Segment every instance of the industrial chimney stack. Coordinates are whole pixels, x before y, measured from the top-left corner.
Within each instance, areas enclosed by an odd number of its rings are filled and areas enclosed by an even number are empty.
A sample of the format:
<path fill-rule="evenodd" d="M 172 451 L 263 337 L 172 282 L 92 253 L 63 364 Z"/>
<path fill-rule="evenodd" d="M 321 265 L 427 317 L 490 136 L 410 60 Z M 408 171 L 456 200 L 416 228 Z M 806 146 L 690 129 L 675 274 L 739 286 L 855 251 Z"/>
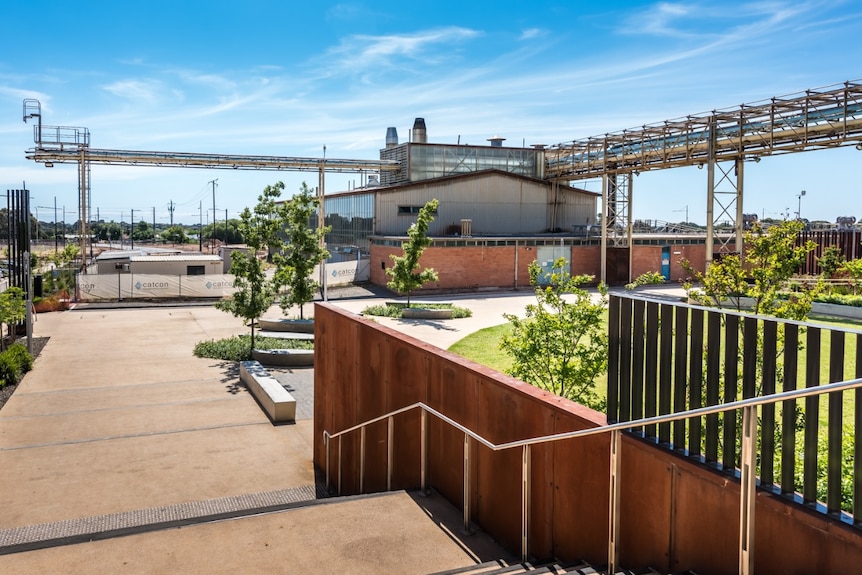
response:
<path fill-rule="evenodd" d="M 424 118 L 416 118 L 413 126 L 412 131 L 413 143 L 427 143 L 427 136 L 426 127 L 425 123 Z"/>
<path fill-rule="evenodd" d="M 387 129 L 385 141 L 385 145 L 386 149 L 395 147 L 399 144 L 397 131 L 395 127 L 388 127 Z"/>

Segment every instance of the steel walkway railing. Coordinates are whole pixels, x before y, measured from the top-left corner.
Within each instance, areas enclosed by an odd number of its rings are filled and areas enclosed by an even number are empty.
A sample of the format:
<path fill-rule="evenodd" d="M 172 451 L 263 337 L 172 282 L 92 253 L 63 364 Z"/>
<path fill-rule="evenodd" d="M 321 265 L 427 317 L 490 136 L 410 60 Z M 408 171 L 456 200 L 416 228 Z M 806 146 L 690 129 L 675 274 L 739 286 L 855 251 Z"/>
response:
<path fill-rule="evenodd" d="M 651 417 L 588 429 L 520 440 L 499 444 L 492 442 L 422 402 L 409 405 L 335 433 L 323 432 L 326 455 L 326 485 L 330 486 L 330 447 L 332 440 L 338 438 L 338 468 L 337 491 L 341 492 L 342 435 L 360 431 L 360 492 L 364 490 L 366 427 L 387 419 L 387 490 L 391 490 L 393 467 L 394 416 L 417 409 L 421 410 L 420 427 L 420 480 L 422 492 L 426 492 L 427 466 L 427 414 L 431 415 L 464 433 L 464 453 L 463 519 L 465 532 L 470 528 L 470 475 L 471 459 L 470 438 L 494 451 L 522 448 L 521 484 L 521 559 L 527 561 L 529 553 L 528 531 L 530 507 L 530 450 L 533 445 L 610 433 L 610 485 L 608 563 L 608 573 L 615 573 L 619 563 L 620 503 L 620 486 L 621 440 L 623 431 L 648 425 L 677 421 L 741 409 L 743 413 L 740 470 L 740 519 L 739 574 L 746 575 L 753 573 L 754 515 L 757 451 L 757 407 L 789 400 L 845 391 L 862 387 L 862 378 L 801 389 L 695 409 L 684 412 Z"/>

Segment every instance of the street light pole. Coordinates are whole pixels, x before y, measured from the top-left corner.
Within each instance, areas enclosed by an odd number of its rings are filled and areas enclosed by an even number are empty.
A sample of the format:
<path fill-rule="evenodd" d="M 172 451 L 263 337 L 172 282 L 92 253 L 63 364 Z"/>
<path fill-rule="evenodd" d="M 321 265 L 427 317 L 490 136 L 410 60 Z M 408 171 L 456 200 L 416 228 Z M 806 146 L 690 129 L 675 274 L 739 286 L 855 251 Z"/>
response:
<path fill-rule="evenodd" d="M 801 198 L 806 195 L 806 191 L 803 190 L 797 195 L 798 201 L 797 219 L 801 219 Z"/>

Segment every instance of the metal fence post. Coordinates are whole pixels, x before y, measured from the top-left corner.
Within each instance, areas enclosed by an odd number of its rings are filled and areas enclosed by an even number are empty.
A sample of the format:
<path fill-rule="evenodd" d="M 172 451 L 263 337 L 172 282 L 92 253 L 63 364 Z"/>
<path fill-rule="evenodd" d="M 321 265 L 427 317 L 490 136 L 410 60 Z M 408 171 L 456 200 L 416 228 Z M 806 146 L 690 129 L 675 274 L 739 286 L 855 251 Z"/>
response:
<path fill-rule="evenodd" d="M 393 463 L 393 459 L 394 449 L 393 445 L 394 441 L 394 424 L 393 417 L 391 416 L 387 418 L 387 491 L 391 491 L 392 487 Z"/>
<path fill-rule="evenodd" d="M 360 494 L 364 493 L 365 474 L 366 464 L 366 428 L 364 425 L 360 430 Z"/>
<path fill-rule="evenodd" d="M 740 532 L 739 575 L 749 575 L 753 573 L 754 555 L 754 528 L 756 464 L 757 406 L 745 406 L 743 410 L 741 473 L 740 498 Z"/>
<path fill-rule="evenodd" d="M 424 408 L 421 410 L 420 429 L 420 475 L 421 491 L 423 495 L 427 495 L 427 413 Z"/>
<path fill-rule="evenodd" d="M 470 533 L 470 466 L 471 462 L 470 445 L 470 436 L 466 433 L 464 434 L 463 463 L 464 467 L 463 500 L 463 533 Z"/>
<path fill-rule="evenodd" d="M 610 482 L 609 505 L 608 573 L 616 573 L 616 568 L 619 562 L 619 552 L 618 543 L 620 519 L 620 484 L 619 480 L 620 468 L 620 451 L 622 434 L 620 430 L 615 430 L 610 433 Z"/>
<path fill-rule="evenodd" d="M 529 542 L 528 538 L 529 530 L 530 509 L 531 457 L 531 445 L 524 445 L 522 449 L 522 505 L 521 512 L 522 516 L 521 533 L 521 559 L 523 563 L 529 560 Z"/>

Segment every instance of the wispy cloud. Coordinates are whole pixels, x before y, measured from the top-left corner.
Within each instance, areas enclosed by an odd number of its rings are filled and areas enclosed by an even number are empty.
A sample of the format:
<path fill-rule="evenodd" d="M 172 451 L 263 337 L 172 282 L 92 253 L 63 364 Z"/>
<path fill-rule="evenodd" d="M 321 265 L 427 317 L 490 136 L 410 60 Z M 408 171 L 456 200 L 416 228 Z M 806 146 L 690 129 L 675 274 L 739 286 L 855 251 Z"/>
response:
<path fill-rule="evenodd" d="M 121 80 L 102 86 L 104 90 L 117 97 L 135 102 L 144 103 L 151 103 L 157 101 L 163 88 L 160 82 L 153 80 L 142 80 L 128 79 L 126 80 Z"/>
<path fill-rule="evenodd" d="M 323 65 L 325 75 L 348 72 L 359 76 L 373 69 L 399 67 L 406 61 L 414 63 L 437 63 L 443 58 L 439 49 L 452 50 L 455 45 L 481 35 L 478 31 L 460 27 L 446 27 L 409 34 L 373 35 L 353 35 L 343 39 L 339 45 L 329 50 L 317 65 Z"/>
<path fill-rule="evenodd" d="M 522 41 L 544 36 L 547 35 L 547 31 L 543 29 L 539 28 L 530 28 L 522 31 L 522 32 L 519 38 Z"/>

